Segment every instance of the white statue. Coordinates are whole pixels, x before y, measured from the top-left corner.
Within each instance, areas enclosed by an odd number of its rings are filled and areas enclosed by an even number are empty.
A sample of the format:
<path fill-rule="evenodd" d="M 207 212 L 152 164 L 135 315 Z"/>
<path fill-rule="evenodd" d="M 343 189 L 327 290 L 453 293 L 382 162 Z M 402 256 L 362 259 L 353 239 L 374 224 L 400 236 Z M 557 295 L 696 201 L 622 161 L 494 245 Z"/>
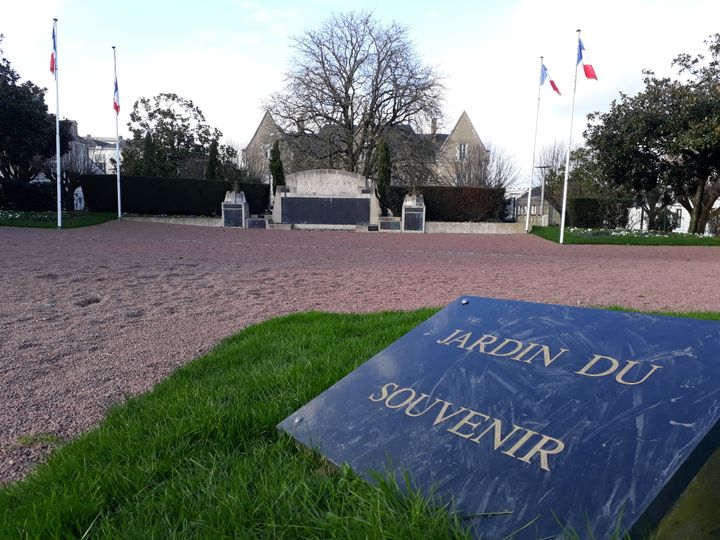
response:
<path fill-rule="evenodd" d="M 82 187 L 78 186 L 74 191 L 74 211 L 81 211 L 85 209 L 84 198 Z"/>

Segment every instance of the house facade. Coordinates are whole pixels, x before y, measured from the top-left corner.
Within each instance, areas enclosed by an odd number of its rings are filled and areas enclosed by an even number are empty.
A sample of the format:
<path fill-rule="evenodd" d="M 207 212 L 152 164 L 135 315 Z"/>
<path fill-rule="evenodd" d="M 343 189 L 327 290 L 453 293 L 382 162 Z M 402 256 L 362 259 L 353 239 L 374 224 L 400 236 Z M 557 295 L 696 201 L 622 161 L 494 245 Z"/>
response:
<path fill-rule="evenodd" d="M 251 176 L 265 183 L 270 183 L 270 176 L 269 163 L 270 151 L 275 141 L 282 141 L 284 134 L 269 112 L 265 112 L 258 126 L 248 144 L 242 151 L 242 161 L 243 165 L 248 171 Z"/>
<path fill-rule="evenodd" d="M 450 132 L 446 134 L 436 132 L 436 125 L 433 121 L 430 136 L 436 150 L 435 171 L 439 182 L 446 185 L 469 186 L 476 185 L 484 175 L 488 165 L 489 157 L 488 151 L 474 127 L 467 113 L 464 111 Z"/>
<path fill-rule="evenodd" d="M 559 224 L 561 218 L 561 214 L 545 196 L 542 200 L 541 195 L 542 190 L 540 186 L 532 188 L 529 205 L 528 202 L 528 194 L 527 189 L 513 192 L 509 191 L 507 197 L 514 201 L 514 216 L 516 220 L 525 222 L 529 210 L 530 214 L 530 224 L 541 226 L 547 226 Z"/>
<path fill-rule="evenodd" d="M 667 207 L 668 215 L 671 220 L 671 232 L 682 233 L 687 233 L 689 228 L 691 216 L 689 212 L 679 203 L 675 203 Z M 643 209 L 638 207 L 628 208 L 628 220 L 627 229 L 648 231 L 648 220 Z M 720 234 L 720 231 L 713 222 L 708 223 L 704 232 L 705 234 L 716 235 Z M 720 209 L 720 199 L 718 199 L 713 206 L 714 209 Z"/>
<path fill-rule="evenodd" d="M 417 134 L 408 126 L 396 126 L 388 135 L 391 145 L 396 144 L 401 146 L 412 145 L 418 148 L 416 154 L 422 154 L 423 145 L 429 147 L 430 163 L 412 164 L 398 154 L 397 167 L 406 169 L 405 174 L 399 173 L 401 183 L 410 181 L 408 176 L 422 177 L 430 176 L 439 184 L 464 186 L 477 185 L 477 181 L 485 172 L 488 161 L 488 151 L 476 131 L 467 113 L 463 112 L 451 131 L 447 133 L 438 133 L 436 122 L 432 122 L 431 133 L 425 134 Z M 329 162 L 322 162 L 320 166 L 303 167 L 303 157 L 294 154 L 282 144 L 286 136 L 270 114 L 266 111 L 249 142 L 242 152 L 244 165 L 251 175 L 266 183 L 270 182 L 269 161 L 269 152 L 276 140 L 281 142 L 281 154 L 287 172 L 296 172 L 310 168 L 338 168 Z M 326 133 L 321 133 L 311 143 L 304 145 L 312 151 L 316 162 L 317 155 L 321 155 L 316 146 L 326 139 L 333 139 Z M 431 174 L 427 176 L 427 168 Z"/>
<path fill-rule="evenodd" d="M 90 134 L 83 138 L 79 135 L 77 121 L 70 121 L 70 138 L 68 150 L 61 158 L 62 171 L 78 174 L 116 174 L 116 139 L 112 137 L 94 137 Z M 38 168 L 45 166 L 51 171 L 55 170 L 56 156 L 51 156 L 43 163 L 39 164 Z M 42 171 L 36 177 L 34 181 L 39 182 L 49 181 Z M 121 152 L 124 145 L 124 141 L 121 136 L 120 141 Z"/>

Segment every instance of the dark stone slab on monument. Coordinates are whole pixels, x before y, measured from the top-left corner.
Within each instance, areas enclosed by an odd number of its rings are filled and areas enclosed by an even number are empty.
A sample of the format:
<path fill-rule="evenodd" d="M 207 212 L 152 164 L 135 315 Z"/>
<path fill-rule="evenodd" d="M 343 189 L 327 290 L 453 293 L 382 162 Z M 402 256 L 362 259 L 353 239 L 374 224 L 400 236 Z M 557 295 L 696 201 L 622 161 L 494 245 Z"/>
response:
<path fill-rule="evenodd" d="M 417 231 L 419 232 L 424 230 L 424 213 L 423 209 L 407 208 L 404 211 L 404 222 L 403 227 L 405 231 Z"/>
<path fill-rule="evenodd" d="M 423 196 L 415 194 L 407 194 L 404 199 L 402 207 L 402 219 L 403 223 L 402 228 L 403 232 L 424 232 L 425 228 L 425 205 Z"/>
<path fill-rule="evenodd" d="M 381 231 L 401 231 L 401 222 L 400 218 L 391 219 L 385 218 L 381 218 L 379 223 L 379 227 Z"/>
<path fill-rule="evenodd" d="M 246 227 L 249 229 L 267 229 L 267 220 L 264 218 L 248 218 L 246 222 Z"/>
<path fill-rule="evenodd" d="M 223 227 L 243 227 L 244 225 L 243 219 L 245 214 L 242 205 L 227 204 L 223 202 Z"/>
<path fill-rule="evenodd" d="M 370 198 L 322 197 L 285 197 L 282 203 L 282 213 L 281 218 L 283 223 L 298 224 L 330 224 L 341 225 L 368 224 L 370 220 Z"/>
<path fill-rule="evenodd" d="M 369 480 L 375 471 L 401 477 L 406 471 L 423 492 L 454 503 L 454 508 L 477 536 L 494 539 L 519 531 L 513 538 L 551 538 L 562 534 L 564 526 L 572 527 L 581 537 L 609 538 L 617 528 L 638 535 L 656 524 L 720 443 L 720 323 L 640 314 L 469 297 L 457 300 L 404 336 L 281 422 L 278 427 L 306 445 L 316 448 L 336 465 L 346 463 Z"/>

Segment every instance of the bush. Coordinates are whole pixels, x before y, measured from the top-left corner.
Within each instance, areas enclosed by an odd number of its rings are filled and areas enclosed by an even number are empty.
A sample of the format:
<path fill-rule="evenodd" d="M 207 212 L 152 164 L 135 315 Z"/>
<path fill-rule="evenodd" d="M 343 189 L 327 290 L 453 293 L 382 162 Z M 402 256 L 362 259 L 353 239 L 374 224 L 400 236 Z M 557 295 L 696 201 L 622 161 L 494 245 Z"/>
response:
<path fill-rule="evenodd" d="M 40 183 L 32 184 L 25 182 L 3 179 L 0 183 L 0 209 L 4 210 L 27 211 L 51 211 L 56 209 L 56 188 L 54 183 Z"/>
<path fill-rule="evenodd" d="M 581 228 L 604 228 L 608 229 L 621 228 L 626 228 L 628 221 L 628 209 L 634 202 L 630 199 L 583 198 L 574 198 L 568 200 L 567 211 L 567 217 L 569 221 L 569 226 Z"/>
<path fill-rule="evenodd" d="M 426 221 L 459 222 L 477 222 L 500 221 L 503 214 L 504 204 L 504 189 L 469 187 L 443 186 L 424 186 L 415 188 L 417 193 L 423 195 L 426 208 Z M 388 192 L 388 206 L 395 216 L 400 216 L 402 211 L 402 203 L 406 194 L 411 190 L 407 187 L 399 186 L 391 186 Z"/>
<path fill-rule="evenodd" d="M 122 207 L 124 212 L 143 214 L 184 215 L 220 215 L 225 192 L 233 190 L 233 183 L 228 181 L 185 178 L 173 178 L 130 176 L 121 176 L 122 196 Z M 115 175 L 83 175 L 80 180 L 85 199 L 86 208 L 95 211 L 115 211 L 117 206 L 116 179 Z M 269 186 L 265 184 L 240 183 L 238 189 L 244 192 L 248 201 L 250 213 L 263 213 L 268 206 Z"/>

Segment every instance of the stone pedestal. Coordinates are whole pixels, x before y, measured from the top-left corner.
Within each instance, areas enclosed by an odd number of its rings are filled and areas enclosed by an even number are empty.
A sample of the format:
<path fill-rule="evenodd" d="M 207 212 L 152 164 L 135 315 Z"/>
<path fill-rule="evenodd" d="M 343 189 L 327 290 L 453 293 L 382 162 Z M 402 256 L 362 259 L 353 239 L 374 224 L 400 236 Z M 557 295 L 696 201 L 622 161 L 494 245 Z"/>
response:
<path fill-rule="evenodd" d="M 402 208 L 402 232 L 412 232 L 425 233 L 425 219 L 426 209 L 422 195 L 413 195 L 409 194 L 405 196 Z"/>
<path fill-rule="evenodd" d="M 226 193 L 224 202 L 222 204 L 222 219 L 223 227 L 238 227 L 242 228 L 246 227 L 246 223 L 249 216 L 249 206 L 245 197 L 244 192 L 236 192 L 230 191 Z"/>

